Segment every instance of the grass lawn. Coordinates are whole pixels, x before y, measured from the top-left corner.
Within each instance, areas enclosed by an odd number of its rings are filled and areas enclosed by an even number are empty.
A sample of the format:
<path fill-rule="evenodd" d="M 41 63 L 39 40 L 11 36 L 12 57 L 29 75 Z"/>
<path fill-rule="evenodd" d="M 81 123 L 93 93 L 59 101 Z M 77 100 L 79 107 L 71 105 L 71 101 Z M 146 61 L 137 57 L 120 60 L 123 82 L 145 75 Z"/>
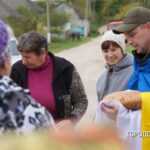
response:
<path fill-rule="evenodd" d="M 66 49 L 72 48 L 80 45 L 89 41 L 90 41 L 91 38 L 87 37 L 89 38 L 82 38 L 79 40 L 75 40 L 67 39 L 69 40 L 56 41 L 52 42 L 49 46 L 49 50 L 54 53 L 56 53 Z"/>

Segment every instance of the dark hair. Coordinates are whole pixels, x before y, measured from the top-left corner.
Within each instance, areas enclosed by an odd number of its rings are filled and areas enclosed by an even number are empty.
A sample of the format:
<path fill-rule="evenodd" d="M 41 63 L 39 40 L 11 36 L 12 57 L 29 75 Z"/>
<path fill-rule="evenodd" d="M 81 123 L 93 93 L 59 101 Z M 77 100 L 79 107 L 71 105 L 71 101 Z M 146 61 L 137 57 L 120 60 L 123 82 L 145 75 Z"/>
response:
<path fill-rule="evenodd" d="M 104 52 L 110 48 L 110 46 L 116 47 L 117 48 L 121 48 L 122 49 L 116 42 L 110 41 L 106 41 L 102 43 L 101 46 L 102 51 L 104 51 Z"/>
<path fill-rule="evenodd" d="M 46 51 L 48 50 L 48 46 L 47 39 L 42 35 L 41 34 L 34 31 L 30 31 L 30 32 L 25 33 L 19 38 L 18 49 L 21 53 L 22 51 L 25 52 L 33 52 L 39 55 L 40 54 L 44 52 L 42 51 Z"/>

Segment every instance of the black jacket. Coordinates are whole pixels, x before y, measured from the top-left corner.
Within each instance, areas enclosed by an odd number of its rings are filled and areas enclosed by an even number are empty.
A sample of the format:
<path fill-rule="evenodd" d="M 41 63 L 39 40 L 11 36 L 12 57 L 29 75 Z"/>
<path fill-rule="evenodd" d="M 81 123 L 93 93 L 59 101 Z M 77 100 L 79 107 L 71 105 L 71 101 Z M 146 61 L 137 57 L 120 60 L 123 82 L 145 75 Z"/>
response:
<path fill-rule="evenodd" d="M 83 115 L 87 108 L 87 100 L 81 80 L 73 64 L 66 60 L 62 58 L 49 54 L 52 58 L 54 66 L 54 73 L 53 78 L 54 76 L 53 83 L 53 89 L 56 102 L 56 114 L 55 118 L 56 120 L 67 119 L 79 119 Z M 17 61 L 12 67 L 11 77 L 16 83 L 24 88 L 28 88 L 27 81 L 28 70 L 25 65 L 22 64 L 22 61 Z"/>

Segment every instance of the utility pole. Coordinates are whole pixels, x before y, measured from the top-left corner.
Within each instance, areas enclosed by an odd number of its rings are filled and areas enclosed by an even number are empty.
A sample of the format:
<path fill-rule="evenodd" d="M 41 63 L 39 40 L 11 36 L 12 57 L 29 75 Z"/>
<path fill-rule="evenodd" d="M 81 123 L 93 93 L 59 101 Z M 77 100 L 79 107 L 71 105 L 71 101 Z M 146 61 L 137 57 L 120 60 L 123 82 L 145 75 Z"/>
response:
<path fill-rule="evenodd" d="M 47 20 L 47 39 L 48 43 L 51 43 L 51 37 L 50 24 L 50 11 L 49 0 L 46 0 L 46 6 Z"/>
<path fill-rule="evenodd" d="M 85 0 L 87 1 L 84 3 L 86 3 L 85 6 L 85 19 L 89 20 L 88 19 L 89 15 L 89 0 Z"/>
<path fill-rule="evenodd" d="M 90 30 L 89 17 L 89 0 L 85 0 L 85 10 L 84 23 L 84 36 L 87 37 Z"/>
<path fill-rule="evenodd" d="M 48 43 L 51 43 L 51 37 L 50 24 L 50 13 L 49 0 L 30 0 L 33 2 L 42 1 L 46 3 L 46 9 L 47 23 L 47 39 Z"/>

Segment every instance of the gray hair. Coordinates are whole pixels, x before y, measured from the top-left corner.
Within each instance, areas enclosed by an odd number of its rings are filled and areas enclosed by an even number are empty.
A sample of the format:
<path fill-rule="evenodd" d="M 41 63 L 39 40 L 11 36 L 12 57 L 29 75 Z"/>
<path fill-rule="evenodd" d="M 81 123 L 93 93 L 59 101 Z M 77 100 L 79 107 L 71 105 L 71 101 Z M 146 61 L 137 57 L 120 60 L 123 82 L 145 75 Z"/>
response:
<path fill-rule="evenodd" d="M 18 49 L 21 53 L 22 51 L 25 52 L 33 52 L 37 54 L 39 54 L 43 53 L 43 52 L 48 50 L 48 46 L 47 39 L 42 35 L 41 34 L 34 31 L 30 31 L 30 32 L 25 33 L 19 38 Z"/>

